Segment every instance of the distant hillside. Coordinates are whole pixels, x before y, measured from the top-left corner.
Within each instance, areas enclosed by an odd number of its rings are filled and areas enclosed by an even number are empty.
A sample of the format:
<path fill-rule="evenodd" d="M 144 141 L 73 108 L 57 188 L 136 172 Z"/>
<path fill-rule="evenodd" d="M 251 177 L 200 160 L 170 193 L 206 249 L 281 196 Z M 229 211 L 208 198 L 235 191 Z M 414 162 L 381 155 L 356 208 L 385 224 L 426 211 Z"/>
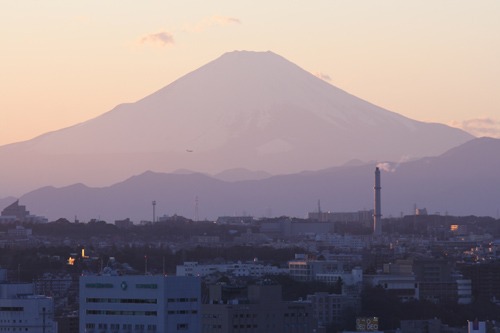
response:
<path fill-rule="evenodd" d="M 76 216 L 81 219 L 100 218 L 110 221 L 130 217 L 136 221 L 152 219 L 152 200 L 156 200 L 157 216 L 178 214 L 190 218 L 195 217 L 195 202 L 197 197 L 199 217 L 211 219 L 224 215 L 252 215 L 256 217 L 285 215 L 303 217 L 310 211 L 315 211 L 319 199 L 324 210 L 339 211 L 354 211 L 373 208 L 373 189 L 375 164 L 338 167 L 315 171 L 271 177 L 265 179 L 234 182 L 221 181 L 202 174 L 170 174 L 147 172 L 111 186 L 102 188 L 90 188 L 83 185 L 74 185 L 61 188 L 45 187 L 22 196 L 20 201 L 34 213 L 54 219 L 65 217 L 71 220 Z M 464 144 L 437 157 L 425 158 L 401 164 L 388 162 L 379 165 L 382 170 L 382 212 L 384 216 L 412 213 L 414 204 L 433 213 L 460 215 L 482 215 L 497 216 L 500 205 L 500 139 L 480 138 Z"/>

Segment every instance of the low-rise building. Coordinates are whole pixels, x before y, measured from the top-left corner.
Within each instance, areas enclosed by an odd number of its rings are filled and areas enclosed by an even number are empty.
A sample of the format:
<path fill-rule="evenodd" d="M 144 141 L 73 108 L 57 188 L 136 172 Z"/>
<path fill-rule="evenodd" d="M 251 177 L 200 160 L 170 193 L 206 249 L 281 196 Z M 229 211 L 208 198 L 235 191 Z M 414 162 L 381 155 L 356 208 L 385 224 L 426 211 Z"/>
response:
<path fill-rule="evenodd" d="M 10 283 L 6 281 L 6 271 L 0 268 L 0 331 L 38 333 L 42 332 L 49 333 L 57 333 L 57 324 L 54 318 L 54 307 L 52 298 L 34 294 L 34 287 L 32 283 Z"/>
<path fill-rule="evenodd" d="M 312 306 L 313 316 L 318 324 L 318 326 L 327 326 L 333 324 L 337 325 L 344 324 L 345 314 L 348 312 L 356 314 L 361 310 L 361 300 L 359 296 L 353 296 L 337 294 L 330 294 L 326 292 L 317 292 L 311 295 L 307 295 L 307 301 L 311 302 Z"/>
<path fill-rule="evenodd" d="M 192 277 L 137 275 L 122 276 L 114 275 L 88 275 L 80 277 L 80 332 L 93 333 L 110 333 L 121 332 L 132 333 L 145 332 L 149 333 L 178 332 L 200 332 L 201 314 L 201 284 L 198 278 Z"/>
<path fill-rule="evenodd" d="M 237 277 L 262 277 L 268 275 L 287 274 L 289 270 L 274 266 L 261 264 L 263 263 L 253 261 L 251 262 L 242 262 L 219 264 L 200 264 L 197 262 L 186 262 L 182 265 L 178 265 L 176 269 L 176 276 L 187 276 L 204 277 L 216 273 L 221 273 Z"/>
<path fill-rule="evenodd" d="M 220 284 L 210 286 L 209 304 L 202 304 L 202 333 L 209 333 L 293 333 L 311 333 L 315 327 L 312 311 L 311 303 L 302 301 L 294 302 L 282 301 L 281 286 L 269 284 L 251 285 L 243 290 Z"/>

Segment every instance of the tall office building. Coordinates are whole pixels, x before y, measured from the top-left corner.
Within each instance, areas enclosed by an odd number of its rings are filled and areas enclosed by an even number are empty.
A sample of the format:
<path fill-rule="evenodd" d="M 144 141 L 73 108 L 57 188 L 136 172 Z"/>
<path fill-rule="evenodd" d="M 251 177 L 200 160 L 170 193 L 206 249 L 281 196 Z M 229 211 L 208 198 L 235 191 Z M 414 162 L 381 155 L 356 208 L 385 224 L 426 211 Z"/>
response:
<path fill-rule="evenodd" d="M 117 276 L 90 275 L 80 277 L 80 333 L 146 333 L 181 332 L 185 333 L 194 332 L 199 333 L 201 329 L 201 284 L 200 279 L 193 277 L 137 275 L 131 276 Z"/>

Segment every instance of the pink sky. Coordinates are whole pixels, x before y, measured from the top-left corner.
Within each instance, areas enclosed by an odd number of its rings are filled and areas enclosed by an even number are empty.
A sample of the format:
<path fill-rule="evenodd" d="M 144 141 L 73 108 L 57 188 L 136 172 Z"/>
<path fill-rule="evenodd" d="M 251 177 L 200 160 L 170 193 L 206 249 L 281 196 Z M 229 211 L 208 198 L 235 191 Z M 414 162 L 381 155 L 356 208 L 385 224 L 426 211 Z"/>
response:
<path fill-rule="evenodd" d="M 214 2 L 200 1 L 154 1 L 112 0 L 104 2 L 93 0 L 81 2 L 55 0 L 51 1 L 11 1 L 3 5 L 0 17 L 2 52 L 0 67 L 1 112 L 0 145 L 24 140 L 87 120 L 108 111 L 118 104 L 135 101 L 155 91 L 228 51 L 237 50 L 273 51 L 346 91 L 380 106 L 417 120 L 439 122 L 464 128 L 477 135 L 500 136 L 500 1 L 490 0 L 477 2 L 460 0 L 435 1 L 425 0 L 359 0 L 320 0 L 313 2 L 283 0 L 268 2 L 222 0 Z"/>

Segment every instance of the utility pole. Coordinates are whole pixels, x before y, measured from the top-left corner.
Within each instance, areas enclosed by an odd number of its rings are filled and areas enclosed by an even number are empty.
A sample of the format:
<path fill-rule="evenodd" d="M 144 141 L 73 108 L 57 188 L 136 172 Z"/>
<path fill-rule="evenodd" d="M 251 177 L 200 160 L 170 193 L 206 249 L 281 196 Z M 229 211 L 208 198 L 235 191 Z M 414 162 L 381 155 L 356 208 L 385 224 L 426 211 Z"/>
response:
<path fill-rule="evenodd" d="M 154 200 L 152 201 L 153 213 L 153 221 L 151 222 L 155 223 L 156 219 L 155 211 L 156 201 Z"/>
<path fill-rule="evenodd" d="M 196 223 L 199 219 L 199 203 L 198 196 L 196 196 L 195 199 L 195 214 L 194 219 Z"/>

